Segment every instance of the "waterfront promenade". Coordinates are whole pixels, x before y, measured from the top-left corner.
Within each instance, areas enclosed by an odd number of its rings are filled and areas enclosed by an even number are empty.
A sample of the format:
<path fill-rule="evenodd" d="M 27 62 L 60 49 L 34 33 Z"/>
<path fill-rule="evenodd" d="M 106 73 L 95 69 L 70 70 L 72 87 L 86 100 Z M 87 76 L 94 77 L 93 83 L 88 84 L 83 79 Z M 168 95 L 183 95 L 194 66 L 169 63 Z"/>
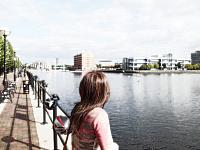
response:
<path fill-rule="evenodd" d="M 33 109 L 31 103 L 29 94 L 23 94 L 23 87 L 22 82 L 23 78 L 18 78 L 17 83 L 17 87 L 16 94 L 15 92 L 13 99 L 12 97 L 13 102 L 12 103 L 8 100 L 1 103 L 2 106 L 5 102 L 5 105 L 0 115 L 0 149 L 3 150 L 7 150 L 11 149 L 15 150 L 30 149 L 34 150 L 39 149 L 44 149 L 39 146 L 39 142 L 36 127 L 35 121 L 33 113 Z"/>

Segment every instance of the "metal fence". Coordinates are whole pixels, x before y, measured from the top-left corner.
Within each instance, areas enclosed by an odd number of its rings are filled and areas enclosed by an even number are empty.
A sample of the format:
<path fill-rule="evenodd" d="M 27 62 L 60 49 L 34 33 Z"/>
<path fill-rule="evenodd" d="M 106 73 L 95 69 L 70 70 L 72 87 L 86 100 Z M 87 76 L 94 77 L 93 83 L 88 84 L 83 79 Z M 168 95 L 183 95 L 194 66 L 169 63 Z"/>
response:
<path fill-rule="evenodd" d="M 29 83 L 33 91 L 34 96 L 35 94 L 35 98 L 37 101 L 37 107 L 41 107 L 40 106 L 42 103 L 43 115 L 43 122 L 44 126 L 47 122 L 46 121 L 46 116 L 48 116 L 53 126 L 53 124 L 57 116 L 57 111 L 59 108 L 62 112 L 62 113 L 66 115 L 66 117 L 70 118 L 70 117 L 63 109 L 58 103 L 58 102 L 60 99 L 58 95 L 56 94 L 51 94 L 46 90 L 47 88 L 47 82 L 46 84 L 45 80 L 39 80 L 38 76 L 32 74 L 31 72 L 27 71 L 27 75 L 29 80 Z M 54 126 L 53 129 L 53 134 L 54 146 L 54 150 L 57 150 L 58 148 L 58 138 L 56 137 L 60 137 L 59 138 L 63 145 L 64 145 L 64 141 L 65 142 L 61 135 L 55 131 Z M 49 108 L 46 104 L 50 101 L 53 103 L 51 107 L 50 105 Z M 53 111 L 53 115 L 50 114 L 49 111 Z"/>

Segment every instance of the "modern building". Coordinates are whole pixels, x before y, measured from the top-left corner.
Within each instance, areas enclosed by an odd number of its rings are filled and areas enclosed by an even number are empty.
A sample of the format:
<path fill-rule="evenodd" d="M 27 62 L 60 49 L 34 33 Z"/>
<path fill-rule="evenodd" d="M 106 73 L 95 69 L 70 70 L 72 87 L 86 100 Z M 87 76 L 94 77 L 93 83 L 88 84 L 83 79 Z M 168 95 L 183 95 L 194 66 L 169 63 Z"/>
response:
<path fill-rule="evenodd" d="M 197 52 L 191 53 L 191 60 L 192 64 L 200 64 L 200 51 L 195 51 Z"/>
<path fill-rule="evenodd" d="M 133 64 L 134 58 L 123 58 L 122 67 L 123 70 L 133 70 L 134 69 Z"/>
<path fill-rule="evenodd" d="M 49 63 L 43 62 L 41 62 L 37 61 L 39 62 L 35 62 L 31 64 L 30 63 L 30 67 L 34 69 L 43 69 L 50 70 L 51 69 L 51 65 Z"/>
<path fill-rule="evenodd" d="M 83 52 L 83 53 L 75 55 L 74 58 L 74 68 L 77 70 L 83 70 L 81 71 L 86 70 L 92 70 L 96 69 L 96 67 L 94 57 L 91 53 L 87 52 Z"/>
<path fill-rule="evenodd" d="M 191 60 L 189 59 L 181 59 L 173 58 L 171 53 L 161 56 L 155 55 L 156 56 L 146 57 L 137 57 L 123 58 L 122 69 L 125 70 L 137 70 L 144 64 L 151 65 L 158 64 L 160 69 L 166 69 L 170 70 L 177 69 L 178 67 L 178 65 L 183 67 L 186 64 L 191 64 Z"/>

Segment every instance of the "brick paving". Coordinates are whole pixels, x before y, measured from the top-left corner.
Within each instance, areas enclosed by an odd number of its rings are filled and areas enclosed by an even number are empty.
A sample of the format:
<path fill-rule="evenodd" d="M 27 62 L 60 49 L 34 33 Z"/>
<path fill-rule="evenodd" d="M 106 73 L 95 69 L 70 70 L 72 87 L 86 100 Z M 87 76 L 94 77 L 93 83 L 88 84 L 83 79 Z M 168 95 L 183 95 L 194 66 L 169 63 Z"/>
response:
<path fill-rule="evenodd" d="M 17 90 L 15 94 L 14 93 L 14 98 L 12 98 L 13 102 L 8 101 L 5 103 L 7 103 L 4 109 L 0 115 L 0 150 L 33 150 L 44 149 L 40 147 L 39 146 L 39 142 L 36 128 L 35 121 L 29 95 L 27 94 L 23 94 L 22 80 L 20 78 L 17 84 Z"/>

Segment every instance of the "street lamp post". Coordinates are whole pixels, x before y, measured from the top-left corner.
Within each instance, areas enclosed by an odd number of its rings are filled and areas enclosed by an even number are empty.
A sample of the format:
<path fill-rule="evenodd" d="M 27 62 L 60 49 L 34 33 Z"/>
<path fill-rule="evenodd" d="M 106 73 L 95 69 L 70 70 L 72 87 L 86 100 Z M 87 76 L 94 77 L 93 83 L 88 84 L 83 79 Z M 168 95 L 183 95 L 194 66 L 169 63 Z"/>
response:
<path fill-rule="evenodd" d="M 6 85 L 7 83 L 7 75 L 6 62 L 6 38 L 9 34 L 10 32 L 9 31 L 4 29 L 0 29 L 0 35 L 3 35 L 4 39 L 4 72 L 3 85 Z"/>
<path fill-rule="evenodd" d="M 16 52 L 14 50 L 14 83 L 16 80 Z"/>

